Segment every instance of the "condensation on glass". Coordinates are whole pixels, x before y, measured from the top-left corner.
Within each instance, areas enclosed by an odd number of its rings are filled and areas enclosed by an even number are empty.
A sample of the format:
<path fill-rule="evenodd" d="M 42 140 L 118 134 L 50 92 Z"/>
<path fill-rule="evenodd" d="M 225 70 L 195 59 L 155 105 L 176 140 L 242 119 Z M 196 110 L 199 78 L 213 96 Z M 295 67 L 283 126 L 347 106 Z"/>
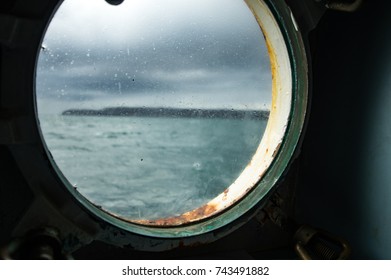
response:
<path fill-rule="evenodd" d="M 280 144 L 289 112 L 290 96 L 282 102 L 276 92 L 285 91 L 289 94 L 289 88 L 276 88 L 278 75 L 272 75 L 277 62 L 271 46 L 273 38 L 266 43 L 260 26 L 268 23 L 253 14 L 255 8 L 268 21 L 274 21 L 262 1 L 222 0 L 167 0 L 163 1 L 143 0 L 126 1 L 119 6 L 110 6 L 105 1 L 65 0 L 54 16 L 43 39 L 36 72 L 36 90 L 37 112 L 44 141 L 65 184 L 70 188 L 76 188 L 83 197 L 110 215 L 135 223 L 162 226 L 178 225 L 196 221 L 217 214 L 235 203 L 255 186 L 269 166 Z"/>

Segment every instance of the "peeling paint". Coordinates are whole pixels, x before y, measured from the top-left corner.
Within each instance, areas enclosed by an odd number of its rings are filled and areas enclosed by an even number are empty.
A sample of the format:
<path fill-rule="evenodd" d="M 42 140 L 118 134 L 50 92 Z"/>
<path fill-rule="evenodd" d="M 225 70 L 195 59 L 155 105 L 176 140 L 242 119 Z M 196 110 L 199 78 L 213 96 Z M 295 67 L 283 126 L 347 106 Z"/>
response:
<path fill-rule="evenodd" d="M 219 206 L 212 203 L 209 203 L 191 211 L 185 213 L 179 216 L 172 217 L 154 220 L 132 220 L 130 221 L 145 225 L 156 226 L 175 226 L 196 221 L 204 217 L 208 217 L 217 211 Z"/>

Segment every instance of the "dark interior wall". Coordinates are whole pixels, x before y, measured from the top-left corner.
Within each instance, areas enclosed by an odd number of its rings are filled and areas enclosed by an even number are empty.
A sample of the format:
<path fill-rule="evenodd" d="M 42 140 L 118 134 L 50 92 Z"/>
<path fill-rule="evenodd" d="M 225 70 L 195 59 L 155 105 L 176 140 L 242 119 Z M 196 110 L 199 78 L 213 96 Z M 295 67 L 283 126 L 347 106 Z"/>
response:
<path fill-rule="evenodd" d="M 342 236 L 351 243 L 353 251 L 352 258 L 391 259 L 391 89 L 391 20 L 389 13 L 391 5 L 390 1 L 366 1 L 362 9 L 353 14 L 328 11 L 319 23 L 318 27 L 310 36 L 312 45 L 314 69 L 312 103 L 309 121 L 303 145 L 300 163 L 301 167 L 297 206 L 297 216 L 299 221 L 312 224 Z"/>

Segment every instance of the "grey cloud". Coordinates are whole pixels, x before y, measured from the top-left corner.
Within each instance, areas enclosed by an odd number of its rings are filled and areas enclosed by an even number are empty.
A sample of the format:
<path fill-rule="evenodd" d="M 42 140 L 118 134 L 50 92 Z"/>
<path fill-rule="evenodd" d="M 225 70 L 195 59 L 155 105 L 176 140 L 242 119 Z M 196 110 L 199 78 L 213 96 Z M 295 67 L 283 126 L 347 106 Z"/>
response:
<path fill-rule="evenodd" d="M 116 41 L 110 32 L 102 33 L 101 37 L 97 36 L 93 43 L 86 44 L 77 32 L 66 29 L 56 32 L 51 29 L 44 41 L 45 48 L 40 55 L 37 73 L 37 90 L 38 98 L 48 98 L 70 100 L 83 100 L 136 95 L 141 93 L 152 94 L 160 93 L 201 94 L 209 93 L 217 98 L 224 99 L 222 94 L 239 93 L 246 91 L 261 92 L 264 104 L 270 102 L 271 79 L 268 56 L 262 36 L 257 25 L 250 28 L 248 24 L 243 27 L 239 24 L 244 20 L 240 18 L 225 27 L 218 23 L 216 28 L 208 26 L 202 23 L 170 27 L 170 33 L 164 29 L 152 32 L 154 36 L 147 33 L 142 37 L 135 36 Z M 248 98 L 242 102 L 252 103 L 260 95 L 247 94 Z M 90 32 L 100 32 L 93 28 Z"/>

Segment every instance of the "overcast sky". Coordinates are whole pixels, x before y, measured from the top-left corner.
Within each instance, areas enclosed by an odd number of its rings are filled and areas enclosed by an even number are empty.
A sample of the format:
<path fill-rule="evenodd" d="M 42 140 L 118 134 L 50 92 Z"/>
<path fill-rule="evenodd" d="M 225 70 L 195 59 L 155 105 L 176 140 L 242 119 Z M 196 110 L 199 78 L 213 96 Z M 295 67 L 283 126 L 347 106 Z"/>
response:
<path fill-rule="evenodd" d="M 44 38 L 37 69 L 37 100 L 39 113 L 56 112 L 71 108 L 100 108 L 110 106 L 128 106 L 212 108 L 241 108 L 258 109 L 270 106 L 271 98 L 271 83 L 270 64 L 262 33 L 255 19 L 243 0 L 126 0 L 120 6 L 111 6 L 103 0 L 65 0 L 54 17 Z"/>

